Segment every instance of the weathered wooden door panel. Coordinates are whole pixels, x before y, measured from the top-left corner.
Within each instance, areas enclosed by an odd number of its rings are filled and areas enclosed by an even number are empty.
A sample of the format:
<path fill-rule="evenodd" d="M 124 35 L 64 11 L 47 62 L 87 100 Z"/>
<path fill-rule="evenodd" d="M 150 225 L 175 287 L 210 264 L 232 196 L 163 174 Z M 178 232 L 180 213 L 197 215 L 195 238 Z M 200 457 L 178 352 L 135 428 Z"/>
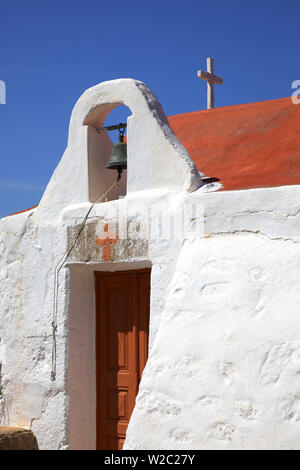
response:
<path fill-rule="evenodd" d="M 141 375 L 147 360 L 148 345 L 150 283 L 150 270 L 112 273 L 96 273 L 96 293 L 97 315 L 96 339 L 97 349 L 97 449 L 122 449 L 125 438 L 128 423 L 135 404 L 135 400 Z"/>

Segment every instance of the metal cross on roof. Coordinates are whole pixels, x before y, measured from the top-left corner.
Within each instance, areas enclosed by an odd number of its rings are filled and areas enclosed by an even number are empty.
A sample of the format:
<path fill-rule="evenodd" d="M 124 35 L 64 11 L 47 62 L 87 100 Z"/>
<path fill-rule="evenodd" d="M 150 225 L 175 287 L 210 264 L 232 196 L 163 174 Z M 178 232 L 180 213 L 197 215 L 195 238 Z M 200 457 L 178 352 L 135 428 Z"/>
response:
<path fill-rule="evenodd" d="M 201 71 L 201 70 L 197 72 L 197 76 L 202 79 L 206 81 L 207 81 L 207 109 L 215 108 L 214 107 L 214 85 L 216 84 L 220 85 L 223 84 L 223 79 L 214 74 L 214 59 L 208 56 L 207 61 L 207 71 Z"/>

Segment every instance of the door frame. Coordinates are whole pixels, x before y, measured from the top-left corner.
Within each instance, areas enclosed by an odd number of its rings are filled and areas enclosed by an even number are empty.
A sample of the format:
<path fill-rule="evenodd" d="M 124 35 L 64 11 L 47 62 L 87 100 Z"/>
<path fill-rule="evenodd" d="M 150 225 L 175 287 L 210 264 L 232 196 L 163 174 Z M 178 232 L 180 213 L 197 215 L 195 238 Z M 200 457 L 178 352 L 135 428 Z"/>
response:
<path fill-rule="evenodd" d="M 97 358 L 101 355 L 99 353 L 100 347 L 99 334 L 99 298 L 96 294 L 97 283 L 100 277 L 112 277 L 116 275 L 141 274 L 145 273 L 150 274 L 150 284 L 149 288 L 151 293 L 151 268 L 146 267 L 146 268 L 135 269 L 131 269 L 127 270 L 125 269 L 113 271 L 94 271 L 95 297 L 95 355 L 96 377 L 96 444 L 98 447 L 99 437 L 99 424 L 97 419 L 98 417 L 98 408 L 99 386 L 100 378 L 98 374 Z M 149 314 L 147 319 L 148 325 L 148 353 L 149 351 L 149 339 L 150 317 L 150 298 L 149 301 Z M 138 374 L 140 380 L 141 378 L 142 372 L 139 364 Z M 139 359 L 142 352 L 138 351 Z M 139 337 L 139 331 L 138 334 Z"/>

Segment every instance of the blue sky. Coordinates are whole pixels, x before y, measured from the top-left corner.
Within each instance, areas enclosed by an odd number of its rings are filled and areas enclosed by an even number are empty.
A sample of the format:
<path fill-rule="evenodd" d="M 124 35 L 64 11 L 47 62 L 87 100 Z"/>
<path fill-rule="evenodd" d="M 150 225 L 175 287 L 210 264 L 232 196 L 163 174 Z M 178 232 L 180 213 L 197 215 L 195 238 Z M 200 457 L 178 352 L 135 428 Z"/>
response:
<path fill-rule="evenodd" d="M 0 217 L 38 203 L 49 180 L 65 149 L 70 115 L 75 102 L 85 89 L 103 81 L 117 78 L 130 77 L 144 81 L 158 97 L 167 115 L 196 111 L 206 107 L 206 83 L 197 78 L 197 71 L 206 67 L 206 56 L 215 58 L 215 73 L 223 77 L 225 84 L 216 87 L 216 107 L 278 98 L 291 95 L 291 82 L 300 78 L 299 36 L 300 30 L 300 0 L 180 0 L 123 1 L 93 0 L 77 1 L 51 0 L 51 2 L 17 0 L 13 2 L 2 2 L 0 9 L 0 80 L 5 81 L 7 89 L 6 105 L 0 105 Z M 127 110 L 120 107 L 109 116 L 107 123 L 119 122 L 127 116 Z"/>

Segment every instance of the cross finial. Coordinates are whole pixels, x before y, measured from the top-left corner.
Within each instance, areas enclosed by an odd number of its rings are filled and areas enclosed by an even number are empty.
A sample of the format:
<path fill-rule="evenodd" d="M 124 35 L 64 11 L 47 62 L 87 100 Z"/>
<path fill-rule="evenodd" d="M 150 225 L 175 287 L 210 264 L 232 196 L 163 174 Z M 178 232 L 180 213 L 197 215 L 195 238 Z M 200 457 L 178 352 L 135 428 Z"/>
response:
<path fill-rule="evenodd" d="M 202 79 L 206 81 L 207 81 L 207 109 L 215 108 L 214 107 L 214 85 L 217 84 L 221 85 L 223 82 L 222 78 L 221 78 L 214 74 L 214 59 L 208 56 L 207 61 L 207 72 L 205 71 L 201 71 L 201 70 L 197 72 L 197 76 Z"/>

